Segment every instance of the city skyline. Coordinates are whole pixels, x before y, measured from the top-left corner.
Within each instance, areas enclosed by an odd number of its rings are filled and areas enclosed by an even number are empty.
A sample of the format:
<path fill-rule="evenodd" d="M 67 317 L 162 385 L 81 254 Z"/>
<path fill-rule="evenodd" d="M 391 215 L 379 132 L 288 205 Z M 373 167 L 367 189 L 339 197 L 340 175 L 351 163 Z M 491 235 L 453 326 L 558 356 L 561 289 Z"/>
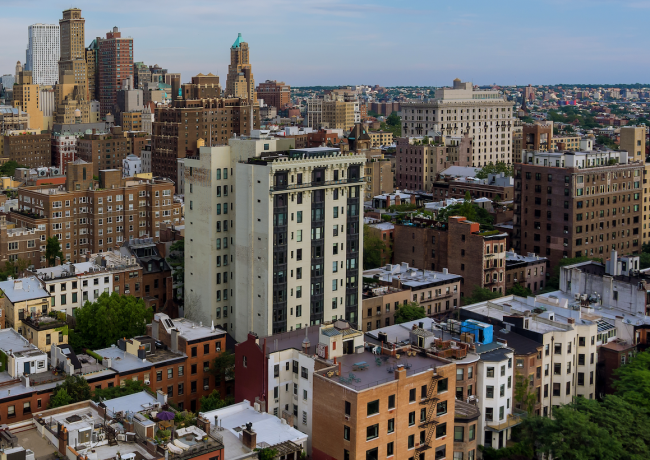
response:
<path fill-rule="evenodd" d="M 499 6 L 472 1 L 456 6 L 436 2 L 414 1 L 405 9 L 384 0 L 371 0 L 365 3 L 330 0 L 303 2 L 299 5 L 283 0 L 268 2 L 253 0 L 231 3 L 190 0 L 180 4 L 165 0 L 154 12 L 145 5 L 118 0 L 109 4 L 77 2 L 86 21 L 86 47 L 96 36 L 103 36 L 115 26 L 134 39 L 134 60 L 180 72 L 184 82 L 200 72 L 212 72 L 226 79 L 229 47 L 239 32 L 249 44 L 259 82 L 269 79 L 284 80 L 294 86 L 357 84 L 378 84 L 384 86 L 442 86 L 456 77 L 482 85 L 494 83 L 505 85 L 591 83 L 595 84 L 642 83 L 650 65 L 639 57 L 642 53 L 643 12 L 650 9 L 649 1 L 574 1 L 543 0 L 536 9 L 510 1 L 501 2 Z M 67 3 L 32 0 L 29 8 L 5 6 L 0 21 L 0 74 L 12 73 L 17 60 L 24 62 L 28 26 L 35 23 L 57 24 L 62 10 L 71 7 Z M 625 21 L 625 28 L 605 27 Z"/>

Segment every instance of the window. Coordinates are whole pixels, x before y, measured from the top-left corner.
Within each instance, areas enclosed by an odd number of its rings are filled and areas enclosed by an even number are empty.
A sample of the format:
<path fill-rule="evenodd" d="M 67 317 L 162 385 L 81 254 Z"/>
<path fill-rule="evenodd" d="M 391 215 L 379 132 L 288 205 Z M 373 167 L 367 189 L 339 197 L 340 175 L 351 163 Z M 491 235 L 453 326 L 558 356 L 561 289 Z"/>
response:
<path fill-rule="evenodd" d="M 409 426 L 411 426 L 415 425 L 415 411 L 413 411 L 409 413 L 409 422 L 408 420 Z"/>
<path fill-rule="evenodd" d="M 415 443 L 414 440 L 414 435 L 410 435 L 408 438 L 408 449 L 410 449 L 414 448 Z M 12 405 L 11 407 L 13 407 Z"/>
<path fill-rule="evenodd" d="M 344 435 L 344 440 L 350 441 L 350 427 L 344 425 L 344 432 L 343 437 Z"/>
<path fill-rule="evenodd" d="M 448 379 L 446 378 L 438 381 L 438 385 L 437 390 L 438 393 L 445 392 L 448 390 Z"/>
<path fill-rule="evenodd" d="M 8 407 L 8 418 L 16 417 L 15 416 L 15 406 L 13 405 L 9 406 Z"/>
<path fill-rule="evenodd" d="M 436 426 L 436 439 L 446 436 L 447 424 L 445 423 L 443 423 Z"/>
<path fill-rule="evenodd" d="M 395 408 L 395 395 L 390 395 L 388 398 L 388 409 L 390 410 Z"/>
<path fill-rule="evenodd" d="M 487 370 L 487 377 L 490 378 L 494 377 L 494 367 L 488 367 Z"/>
<path fill-rule="evenodd" d="M 378 438 L 379 434 L 379 426 L 380 425 L 377 424 L 370 426 L 367 427 L 367 434 L 366 439 L 367 441 Z"/>
<path fill-rule="evenodd" d="M 308 373 L 307 368 L 301 366 L 301 377 L 305 379 L 308 379 Z"/>
<path fill-rule="evenodd" d="M 387 456 L 389 457 L 394 455 L 394 444 L 395 443 L 391 442 L 387 444 Z"/>
<path fill-rule="evenodd" d="M 344 402 L 345 414 L 346 416 L 350 416 L 351 412 L 351 403 L 347 401 Z"/>
<path fill-rule="evenodd" d="M 388 420 L 387 431 L 388 434 L 390 434 L 394 432 L 395 431 L 395 427 L 394 418 L 392 418 Z"/>
<path fill-rule="evenodd" d="M 414 389 L 410 389 L 409 394 L 409 402 L 415 402 L 416 398 L 416 390 Z"/>
<path fill-rule="evenodd" d="M 437 416 L 441 416 L 446 414 L 447 412 L 447 401 L 442 401 L 438 403 L 437 402 L 436 415 Z"/>
<path fill-rule="evenodd" d="M 471 425 L 469 428 L 469 441 L 473 441 L 475 438 L 475 433 L 476 425 Z"/>
<path fill-rule="evenodd" d="M 464 427 L 460 426 L 455 426 L 454 429 L 454 442 L 463 442 L 464 440 Z"/>
<path fill-rule="evenodd" d="M 493 419 L 493 408 L 489 407 L 485 409 L 485 420 L 488 421 L 492 421 Z"/>
<path fill-rule="evenodd" d="M 379 412 L 379 400 L 377 400 L 367 403 L 367 416 L 369 416 L 380 413 Z"/>
<path fill-rule="evenodd" d="M 494 396 L 494 387 L 492 386 L 486 386 L 486 398 L 492 399 Z"/>

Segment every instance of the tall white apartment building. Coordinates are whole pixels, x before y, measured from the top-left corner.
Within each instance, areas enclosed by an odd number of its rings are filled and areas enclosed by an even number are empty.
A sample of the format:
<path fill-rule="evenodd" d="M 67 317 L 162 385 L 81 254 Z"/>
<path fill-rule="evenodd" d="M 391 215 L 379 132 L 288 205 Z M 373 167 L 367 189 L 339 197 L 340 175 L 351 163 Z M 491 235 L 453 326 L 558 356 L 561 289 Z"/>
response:
<path fill-rule="evenodd" d="M 185 158 L 186 246 L 186 304 L 200 304 L 203 320 L 212 320 L 233 334 L 238 341 L 245 340 L 250 330 L 261 337 L 298 329 L 336 319 L 345 319 L 354 324 L 359 321 L 361 302 L 360 270 L 362 239 L 361 189 L 365 156 L 344 154 L 333 148 L 290 149 L 293 139 L 262 138 L 232 139 L 228 146 L 200 148 L 198 158 Z"/>
<path fill-rule="evenodd" d="M 489 163 L 501 162 L 512 163 L 513 140 L 512 135 L 514 120 L 513 104 L 505 99 L 502 93 L 492 90 L 475 90 L 471 82 L 462 82 L 456 78 L 452 88 L 441 88 L 436 90 L 434 98 L 419 102 L 402 104 L 402 133 L 403 137 L 418 136 L 432 136 L 439 133 L 446 135 L 462 135 L 468 132 L 472 139 L 472 147 L 466 152 L 458 152 L 465 156 L 462 161 L 475 167 L 479 167 Z"/>
<path fill-rule="evenodd" d="M 59 78 L 58 63 L 60 55 L 60 34 L 59 25 L 51 24 L 39 24 L 41 23 L 28 26 L 28 46 L 26 52 L 26 57 L 25 70 L 32 71 L 33 83 L 41 85 L 55 85 Z"/>

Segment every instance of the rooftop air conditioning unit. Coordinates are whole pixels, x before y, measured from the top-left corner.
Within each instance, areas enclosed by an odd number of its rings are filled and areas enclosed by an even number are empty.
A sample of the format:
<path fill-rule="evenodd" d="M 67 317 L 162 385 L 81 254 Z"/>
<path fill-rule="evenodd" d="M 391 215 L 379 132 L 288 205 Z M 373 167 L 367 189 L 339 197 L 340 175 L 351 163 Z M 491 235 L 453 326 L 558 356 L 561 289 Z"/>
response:
<path fill-rule="evenodd" d="M 144 380 L 145 385 L 150 385 L 150 380 Z"/>
<path fill-rule="evenodd" d="M 205 385 L 204 387 L 204 391 L 205 389 L 206 391 L 209 390 L 209 385 Z"/>

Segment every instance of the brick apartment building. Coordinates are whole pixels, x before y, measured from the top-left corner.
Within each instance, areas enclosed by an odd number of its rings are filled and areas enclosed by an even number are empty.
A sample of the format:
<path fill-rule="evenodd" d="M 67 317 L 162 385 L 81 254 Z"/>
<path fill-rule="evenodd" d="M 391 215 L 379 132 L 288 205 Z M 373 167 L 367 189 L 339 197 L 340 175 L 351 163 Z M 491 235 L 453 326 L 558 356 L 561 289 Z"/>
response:
<path fill-rule="evenodd" d="M 44 261 L 45 253 L 46 229 L 37 227 L 30 228 L 17 226 L 13 223 L 6 220 L 9 213 L 0 213 L 0 263 L 14 261 L 21 259 L 28 261 L 28 268 L 39 267 Z"/>
<path fill-rule="evenodd" d="M 22 165 L 30 168 L 47 167 L 52 165 L 50 133 L 36 134 L 32 132 L 11 131 L 4 134 L 3 157 L 10 161 L 15 161 Z"/>
<path fill-rule="evenodd" d="M 433 184 L 440 172 L 452 165 L 463 166 L 471 165 L 471 138 L 467 134 L 463 136 L 445 137 L 427 140 L 428 143 L 423 143 L 423 138 L 399 138 L 395 140 L 396 146 L 396 164 L 395 177 L 397 187 L 402 189 L 430 191 Z"/>
<path fill-rule="evenodd" d="M 533 253 L 528 253 L 526 256 L 517 254 L 513 250 L 509 250 L 506 254 L 506 290 L 512 288 L 516 283 L 529 289 L 534 293 L 544 288 L 546 279 L 548 259 L 538 256 Z"/>
<path fill-rule="evenodd" d="M 395 324 L 394 317 L 400 306 L 407 304 L 411 301 L 411 290 L 407 288 L 398 288 L 390 286 L 382 286 L 376 287 L 364 285 L 362 305 L 362 319 L 361 324 L 363 332 L 366 332 Z"/>
<path fill-rule="evenodd" d="M 601 150 L 588 152 L 528 152 L 523 155 L 522 163 L 515 165 L 515 199 L 513 242 L 515 251 L 519 253 L 531 252 L 547 257 L 552 269 L 562 258 L 587 256 L 592 257 L 602 257 L 615 249 L 621 254 L 639 253 L 641 247 L 642 203 L 644 163 L 629 161 L 627 152 L 621 151 Z"/>
<path fill-rule="evenodd" d="M 122 37 L 116 26 L 112 31 L 107 33 L 105 38 L 99 38 L 99 51 L 97 55 L 99 76 L 99 84 L 98 88 L 99 96 L 101 117 L 105 116 L 109 113 L 114 113 L 114 107 L 117 101 L 117 91 L 122 87 L 122 80 L 133 79 L 133 38 Z"/>
<path fill-rule="evenodd" d="M 16 365 L 3 369 L 3 379 L 11 391 L 0 396 L 0 417 L 12 423 L 31 419 L 34 411 L 47 407 L 54 387 L 49 382 L 59 382 L 65 378 L 65 374 L 54 375 L 46 366 L 48 360 L 55 366 L 65 370 L 66 374 L 82 375 L 88 382 L 92 390 L 118 386 L 127 380 L 140 380 L 155 391 L 159 390 L 167 394 L 169 400 L 180 408 L 195 412 L 200 409 L 199 400 L 217 388 L 222 396 L 233 394 L 232 382 L 214 378 L 207 370 L 211 362 L 226 349 L 226 333 L 222 330 L 200 325 L 183 318 L 171 320 L 167 315 L 158 313 L 148 328 L 148 335 L 130 339 L 120 339 L 116 346 L 94 351 L 104 359 L 100 362 L 88 355 L 78 355 L 66 344 L 53 344 L 49 355 L 27 342 L 13 329 L 0 330 L 0 348 Z M 25 379 L 23 362 L 28 359 L 28 385 Z"/>
<path fill-rule="evenodd" d="M 398 112 L 401 110 L 399 102 L 371 102 L 368 109 L 373 112 L 384 116 L 388 116 L 394 112 Z"/>
<path fill-rule="evenodd" d="M 181 85 L 181 91 L 184 100 L 211 99 L 217 99 L 221 97 L 221 89 L 219 77 L 210 73 L 206 75 L 200 73 L 197 75 L 192 77 L 191 83 Z"/>
<path fill-rule="evenodd" d="M 506 287 L 505 278 L 506 262 L 506 234 L 495 231 L 481 232 L 478 223 L 470 222 L 464 217 L 450 217 L 447 223 L 419 224 L 412 226 L 394 225 L 393 262 L 407 262 L 413 267 L 435 270 L 446 268 L 452 273 L 462 276 L 460 291 L 462 296 L 470 296 L 475 287 L 487 288 L 493 291 L 505 293 Z"/>
<path fill-rule="evenodd" d="M 275 107 L 279 110 L 283 109 L 290 103 L 291 87 L 284 82 L 281 82 L 268 80 L 259 84 L 257 88 L 257 95 L 258 99 L 263 99 L 266 105 Z"/>
<path fill-rule="evenodd" d="M 400 264 L 389 264 L 383 267 L 363 271 L 363 277 L 375 280 L 381 286 L 387 286 L 398 289 L 406 290 L 408 294 L 408 302 L 415 302 L 424 309 L 427 316 L 439 319 L 448 318 L 460 305 L 460 295 L 463 278 L 459 275 L 451 273 L 446 269 L 440 271 L 422 270 L 411 267 L 405 261 Z M 394 300 L 392 305 L 386 304 L 384 309 L 380 312 L 362 312 L 369 318 L 364 326 L 366 331 L 392 325 L 388 317 L 396 314 L 400 305 Z M 383 316 L 383 322 L 379 323 L 377 316 Z"/>
<path fill-rule="evenodd" d="M 426 458 L 451 458 L 453 454 L 454 407 L 455 403 L 456 363 L 424 356 L 417 355 L 408 359 L 411 369 L 399 364 L 388 375 L 383 366 L 378 367 L 370 361 L 368 369 L 354 373 L 357 380 L 346 380 L 343 384 L 332 370 L 325 369 L 314 373 L 314 395 L 318 395 L 313 401 L 313 425 L 319 427 L 312 435 L 312 457 L 316 460 L 351 459 L 376 459 L 394 456 L 400 459 L 414 459 L 418 451 L 421 459 L 426 452 Z M 358 356 L 353 354 L 340 357 L 338 368 L 342 376 L 347 376 Z"/>
<path fill-rule="evenodd" d="M 198 155 L 199 139 L 203 139 L 208 145 L 211 136 L 211 145 L 225 145 L 234 134 L 240 136 L 249 135 L 251 130 L 251 121 L 250 106 L 247 100 L 238 98 L 208 99 L 184 101 L 177 101 L 177 106 L 157 108 L 155 120 L 153 124 L 152 145 L 152 171 L 154 176 L 173 178 L 177 178 L 177 159 L 189 156 Z M 253 107 L 253 129 L 259 129 L 259 107 Z"/>
<path fill-rule="evenodd" d="M 129 139 L 124 136 L 121 127 L 113 127 L 109 133 L 99 133 L 87 134 L 77 140 L 77 157 L 93 165 L 92 176 L 99 176 L 99 171 L 104 170 L 121 168 L 124 160 L 131 150 Z"/>
<path fill-rule="evenodd" d="M 468 191 L 472 199 L 481 198 L 487 198 L 494 199 L 498 196 L 503 201 L 509 201 L 513 199 L 514 195 L 514 182 L 513 178 L 500 175 L 489 174 L 487 179 L 476 179 L 472 177 L 462 177 L 438 180 L 433 183 L 431 189 L 434 200 L 449 198 L 463 199 Z"/>
<path fill-rule="evenodd" d="M 65 259 L 74 262 L 81 261 L 83 254 L 101 252 L 120 247 L 126 241 L 147 236 L 158 238 L 160 225 L 164 222 L 177 224 L 181 222 L 181 204 L 173 200 L 174 184 L 165 180 L 137 181 L 122 179 L 120 170 L 99 170 L 99 181 L 94 181 L 91 174 L 92 164 L 78 160 L 68 165 L 66 186 L 44 185 L 20 188 L 18 192 L 18 208 L 11 212 L 9 218 L 19 226 L 45 230 L 45 237 L 58 236 Z"/>
<path fill-rule="evenodd" d="M 547 121 L 545 122 L 539 122 L 532 124 L 524 124 L 522 127 L 522 149 L 526 150 L 541 151 L 552 151 L 553 149 L 552 141 L 553 137 L 553 121 Z"/>

